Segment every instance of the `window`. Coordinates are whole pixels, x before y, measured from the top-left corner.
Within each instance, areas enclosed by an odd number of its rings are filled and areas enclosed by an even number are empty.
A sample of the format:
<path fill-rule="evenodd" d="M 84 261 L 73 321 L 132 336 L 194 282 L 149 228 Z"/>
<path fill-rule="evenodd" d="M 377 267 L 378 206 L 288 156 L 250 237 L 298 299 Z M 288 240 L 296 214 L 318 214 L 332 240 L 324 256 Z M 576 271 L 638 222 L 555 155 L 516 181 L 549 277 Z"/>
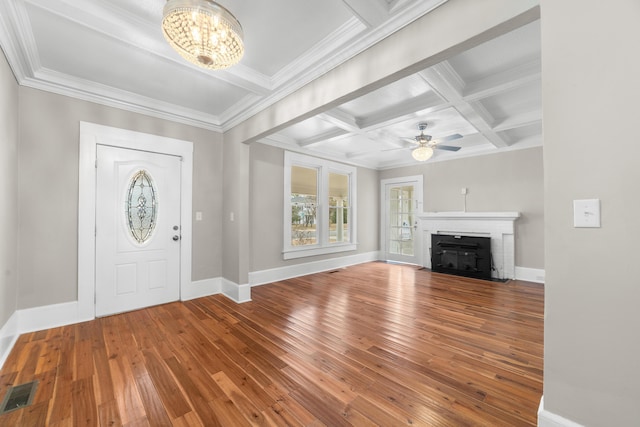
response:
<path fill-rule="evenodd" d="M 330 161 L 290 152 L 285 152 L 284 213 L 284 259 L 289 259 L 352 250 L 356 250 L 355 233 L 355 208 L 356 168 Z"/>

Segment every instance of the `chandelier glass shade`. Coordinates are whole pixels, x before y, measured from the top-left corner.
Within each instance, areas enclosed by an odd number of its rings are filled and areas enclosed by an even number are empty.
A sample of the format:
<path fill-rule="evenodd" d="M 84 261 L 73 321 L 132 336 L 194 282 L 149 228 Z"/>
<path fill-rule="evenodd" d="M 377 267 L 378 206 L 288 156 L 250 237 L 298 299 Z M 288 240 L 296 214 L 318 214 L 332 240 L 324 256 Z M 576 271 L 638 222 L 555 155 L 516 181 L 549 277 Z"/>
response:
<path fill-rule="evenodd" d="M 432 157 L 433 153 L 433 149 L 431 147 L 424 145 L 421 144 L 419 147 L 415 148 L 412 152 L 412 156 L 415 160 L 420 161 L 425 161 Z"/>
<path fill-rule="evenodd" d="M 199 66 L 210 69 L 226 69 L 238 63 L 244 54 L 243 31 L 239 22 L 228 10 L 211 0 L 168 0 L 164 7 L 162 26 L 164 36 L 170 45 L 185 59 Z"/>

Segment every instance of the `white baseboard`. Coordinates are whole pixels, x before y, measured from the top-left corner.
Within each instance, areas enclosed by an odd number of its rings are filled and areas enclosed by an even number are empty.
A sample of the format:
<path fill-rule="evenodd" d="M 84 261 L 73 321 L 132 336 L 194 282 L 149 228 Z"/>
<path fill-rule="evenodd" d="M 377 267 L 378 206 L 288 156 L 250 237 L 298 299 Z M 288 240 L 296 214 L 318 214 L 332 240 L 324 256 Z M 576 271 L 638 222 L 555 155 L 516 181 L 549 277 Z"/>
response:
<path fill-rule="evenodd" d="M 75 302 L 64 303 L 19 310 L 15 311 L 11 317 L 0 330 L 0 368 L 4 365 L 5 361 L 18 338 L 20 334 L 28 333 L 91 320 L 93 318 L 83 318 L 79 313 L 79 304 L 76 300 Z"/>
<path fill-rule="evenodd" d="M 0 368 L 3 366 L 11 350 L 15 344 L 19 336 L 18 327 L 18 317 L 17 312 L 14 312 L 0 330 Z"/>
<path fill-rule="evenodd" d="M 19 310 L 16 312 L 18 316 L 18 329 L 20 334 L 43 330 L 91 320 L 95 317 L 81 318 L 79 314 L 79 303 L 75 301 L 73 302 L 63 303 L 25 309 Z"/>
<path fill-rule="evenodd" d="M 237 303 L 241 303 L 251 301 L 251 286 L 248 284 L 240 285 L 227 279 L 222 278 L 222 294 L 229 298 Z"/>
<path fill-rule="evenodd" d="M 181 294 L 181 300 L 185 301 L 221 293 L 222 291 L 222 278 L 211 278 L 192 282 L 191 284 L 183 288 Z"/>
<path fill-rule="evenodd" d="M 538 427 L 585 427 L 580 424 L 548 411 L 544 409 L 544 395 L 541 400 L 538 412 Z"/>
<path fill-rule="evenodd" d="M 305 275 L 322 272 L 368 262 L 380 260 L 380 253 L 377 251 L 366 253 L 323 260 L 264 270 L 252 272 L 249 273 L 249 285 L 256 286 Z"/>
<path fill-rule="evenodd" d="M 520 280 L 538 283 L 545 283 L 545 270 L 541 269 L 537 269 L 515 266 L 515 279 Z"/>

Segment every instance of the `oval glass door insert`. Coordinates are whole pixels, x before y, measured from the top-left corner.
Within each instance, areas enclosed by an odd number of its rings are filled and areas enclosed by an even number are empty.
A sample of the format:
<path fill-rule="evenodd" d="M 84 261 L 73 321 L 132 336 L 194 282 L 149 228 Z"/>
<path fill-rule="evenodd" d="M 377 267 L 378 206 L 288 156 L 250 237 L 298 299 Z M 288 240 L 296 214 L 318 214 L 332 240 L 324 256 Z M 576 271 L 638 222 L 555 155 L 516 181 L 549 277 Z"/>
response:
<path fill-rule="evenodd" d="M 155 227 L 158 206 L 157 197 L 157 192 L 153 180 L 146 170 L 139 170 L 132 178 L 129 185 L 126 197 L 125 206 L 126 219 L 130 233 L 135 240 L 140 244 L 144 243 L 150 238 Z"/>

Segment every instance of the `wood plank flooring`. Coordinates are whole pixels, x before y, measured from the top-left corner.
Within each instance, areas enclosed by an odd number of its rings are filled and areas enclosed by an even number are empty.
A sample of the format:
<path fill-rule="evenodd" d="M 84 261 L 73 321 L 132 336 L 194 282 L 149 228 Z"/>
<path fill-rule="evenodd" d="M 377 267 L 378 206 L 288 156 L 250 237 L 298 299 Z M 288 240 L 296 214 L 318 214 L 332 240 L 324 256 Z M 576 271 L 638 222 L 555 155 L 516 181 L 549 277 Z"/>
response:
<path fill-rule="evenodd" d="M 252 288 L 252 302 L 239 305 L 220 295 L 184 302 L 178 302 L 21 336 L 0 373 L 0 400 L 9 387 L 36 379 L 40 382 L 33 405 L 0 416 L 0 426 L 236 426 L 263 425 L 286 426 L 534 426 L 542 390 L 543 346 L 543 286 L 525 282 L 495 283 L 438 274 L 411 266 L 374 262 Z"/>

